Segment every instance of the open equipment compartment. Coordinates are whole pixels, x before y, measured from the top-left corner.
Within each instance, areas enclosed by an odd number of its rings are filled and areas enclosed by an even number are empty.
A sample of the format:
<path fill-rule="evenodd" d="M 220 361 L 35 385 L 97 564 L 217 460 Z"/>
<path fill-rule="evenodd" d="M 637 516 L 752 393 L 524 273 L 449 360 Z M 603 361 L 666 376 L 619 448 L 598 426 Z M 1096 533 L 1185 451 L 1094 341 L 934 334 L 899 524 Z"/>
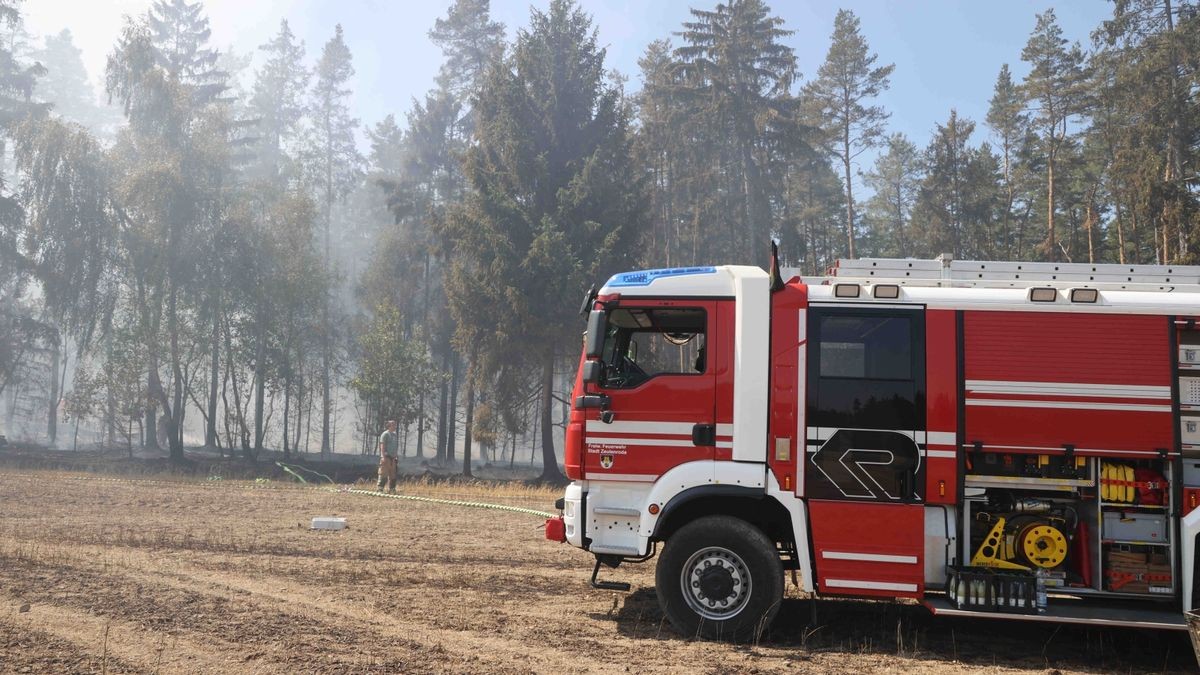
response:
<path fill-rule="evenodd" d="M 1011 585 L 1015 580 L 1018 599 L 1025 593 L 1019 580 L 1023 577 L 1031 584 L 1037 570 L 1044 570 L 1044 585 L 1056 592 L 1078 589 L 1093 590 L 1095 583 L 1093 559 L 1097 528 L 1097 509 L 1093 498 L 1096 479 L 1094 458 L 980 453 L 965 479 L 964 528 L 961 556 L 972 567 L 991 568 L 1006 575 Z"/>
<path fill-rule="evenodd" d="M 1172 524 L 1172 463 L 1165 459 L 1103 462 L 1098 502 L 1101 515 L 1098 567 L 1101 571 L 1102 590 L 1114 594 L 1173 598 L 1176 590 L 1175 541 Z"/>
<path fill-rule="evenodd" d="M 1171 461 L 1165 459 L 1143 460 L 1104 460 L 1094 457 L 1086 458 L 1075 477 L 990 475 L 989 468 L 1000 474 L 1014 474 L 1013 465 L 1050 466 L 1046 459 L 1028 455 L 1024 459 L 998 458 L 978 464 L 976 473 L 966 475 L 961 559 L 973 567 L 1033 574 L 1040 568 L 1046 570 L 1045 585 L 1055 594 L 1087 596 L 1130 596 L 1171 601 L 1176 593 L 1176 549 L 1172 523 Z"/>

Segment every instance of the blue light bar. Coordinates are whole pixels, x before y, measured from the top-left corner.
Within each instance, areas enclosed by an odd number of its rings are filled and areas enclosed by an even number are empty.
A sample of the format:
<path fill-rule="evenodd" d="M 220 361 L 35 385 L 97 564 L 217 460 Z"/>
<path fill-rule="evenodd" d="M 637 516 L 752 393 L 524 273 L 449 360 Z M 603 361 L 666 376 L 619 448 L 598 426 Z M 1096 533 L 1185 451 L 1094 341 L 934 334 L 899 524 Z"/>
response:
<path fill-rule="evenodd" d="M 704 267 L 673 268 L 638 271 L 618 274 L 609 279 L 606 286 L 611 288 L 648 286 L 659 278 L 691 275 L 712 274 L 716 273 L 716 267 Z"/>

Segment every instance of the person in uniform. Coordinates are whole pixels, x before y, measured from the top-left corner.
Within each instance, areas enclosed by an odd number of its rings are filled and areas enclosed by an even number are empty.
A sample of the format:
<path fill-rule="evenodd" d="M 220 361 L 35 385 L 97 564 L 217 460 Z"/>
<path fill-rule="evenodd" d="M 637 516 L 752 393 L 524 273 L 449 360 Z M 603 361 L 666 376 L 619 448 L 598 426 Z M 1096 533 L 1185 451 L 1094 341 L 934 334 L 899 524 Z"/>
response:
<path fill-rule="evenodd" d="M 378 449 L 380 460 L 378 471 L 378 480 L 377 489 L 382 491 L 387 483 L 388 489 L 391 493 L 395 493 L 398 468 L 398 446 L 397 423 L 393 420 L 389 420 L 386 424 L 386 429 L 379 438 Z"/>

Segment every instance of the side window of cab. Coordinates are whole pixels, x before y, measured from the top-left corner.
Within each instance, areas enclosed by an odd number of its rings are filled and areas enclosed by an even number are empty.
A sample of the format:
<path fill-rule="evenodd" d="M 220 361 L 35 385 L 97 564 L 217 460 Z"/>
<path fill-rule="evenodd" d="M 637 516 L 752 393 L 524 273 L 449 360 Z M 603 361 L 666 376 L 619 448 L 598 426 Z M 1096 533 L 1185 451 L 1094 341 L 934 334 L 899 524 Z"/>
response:
<path fill-rule="evenodd" d="M 633 389 L 656 377 L 698 375 L 706 372 L 707 317 L 705 310 L 697 308 L 623 308 L 613 309 L 608 316 L 602 356 L 603 370 L 599 386 L 610 389 Z"/>

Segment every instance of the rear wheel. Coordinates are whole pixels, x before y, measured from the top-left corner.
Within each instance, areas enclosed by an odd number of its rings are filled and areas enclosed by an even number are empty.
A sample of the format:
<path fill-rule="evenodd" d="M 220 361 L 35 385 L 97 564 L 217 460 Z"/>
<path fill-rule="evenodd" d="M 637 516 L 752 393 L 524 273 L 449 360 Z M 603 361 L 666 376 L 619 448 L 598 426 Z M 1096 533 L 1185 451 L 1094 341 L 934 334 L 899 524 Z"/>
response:
<path fill-rule="evenodd" d="M 742 520 L 727 516 L 708 516 L 687 524 L 671 536 L 659 560 L 656 572 L 656 591 L 660 605 L 673 626 L 684 635 L 741 641 L 757 638 L 769 625 L 778 610 L 783 592 L 783 574 L 782 565 L 773 543 L 756 527 Z"/>

